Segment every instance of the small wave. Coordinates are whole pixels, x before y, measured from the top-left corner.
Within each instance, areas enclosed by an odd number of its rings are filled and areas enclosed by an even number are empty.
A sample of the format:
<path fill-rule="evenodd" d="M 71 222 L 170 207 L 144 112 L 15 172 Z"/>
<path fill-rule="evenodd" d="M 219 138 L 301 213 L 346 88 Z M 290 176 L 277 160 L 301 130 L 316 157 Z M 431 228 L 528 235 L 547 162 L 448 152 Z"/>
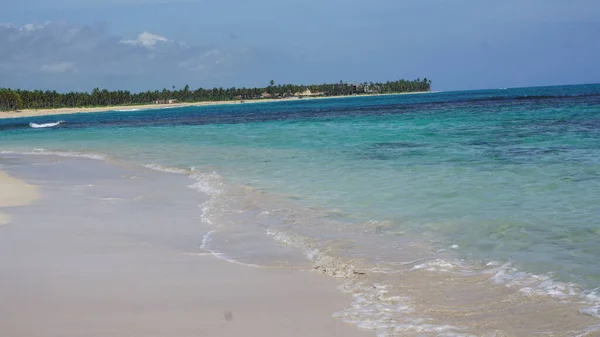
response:
<path fill-rule="evenodd" d="M 141 111 L 141 109 L 121 109 L 117 110 L 113 110 L 116 112 L 128 112 Z"/>
<path fill-rule="evenodd" d="M 576 284 L 556 281 L 551 274 L 533 274 L 521 271 L 511 265 L 511 263 L 489 262 L 484 265 L 482 269 L 466 263 L 461 260 L 453 260 L 433 259 L 433 260 L 422 262 L 414 265 L 409 271 L 415 271 L 419 270 L 431 272 L 456 273 L 464 275 L 486 274 L 490 275 L 489 280 L 496 284 L 517 288 L 519 292 L 527 296 L 545 296 L 560 300 L 569 300 L 583 305 L 585 307 L 580 310 L 581 313 L 600 318 L 600 289 L 588 290 L 584 290 Z"/>
<path fill-rule="evenodd" d="M 293 235 L 269 229 L 266 233 L 267 235 L 271 235 L 275 240 L 288 246 L 300 249 L 308 260 L 313 262 L 315 270 L 327 275 L 338 278 L 352 279 L 360 275 L 364 275 L 365 273 L 359 270 L 353 263 L 334 256 L 323 250 L 317 247 L 315 242 L 308 238 L 296 235 Z"/>
<path fill-rule="evenodd" d="M 103 202 L 112 203 L 123 202 L 127 201 L 126 199 L 117 197 L 104 197 L 99 199 L 103 201 Z"/>
<path fill-rule="evenodd" d="M 597 336 L 596 333 L 600 332 L 600 324 L 599 324 L 586 328 L 581 334 L 579 334 L 574 337 L 582 337 Z"/>
<path fill-rule="evenodd" d="M 59 122 L 45 123 L 40 124 L 34 123 L 29 123 L 30 127 L 35 128 L 49 128 L 54 127 L 60 125 L 64 123 L 64 121 L 57 121 Z"/>
<path fill-rule="evenodd" d="M 105 160 L 108 158 L 104 155 L 78 152 L 70 151 L 58 151 L 46 150 L 41 148 L 39 149 L 35 149 L 32 151 L 22 151 L 4 150 L 0 151 L 0 154 L 5 154 L 28 155 L 36 155 L 57 156 L 66 157 L 85 158 L 97 160 Z"/>
<path fill-rule="evenodd" d="M 223 260 L 227 262 L 241 265 L 249 267 L 260 267 L 262 266 L 242 262 L 232 259 L 221 253 L 215 251 L 208 247 L 212 239 L 212 236 L 215 231 L 216 230 L 212 230 L 205 234 L 202 240 L 201 246 L 199 248 L 204 251 L 217 258 Z"/>
<path fill-rule="evenodd" d="M 471 337 L 473 335 L 461 333 L 462 328 L 449 325 L 434 324 L 428 317 L 419 317 L 415 316 L 412 299 L 401 296 L 389 296 L 389 285 L 376 283 L 372 284 L 361 282 L 348 282 L 339 288 L 342 292 L 352 295 L 353 301 L 349 307 L 339 312 L 334 313 L 334 317 L 341 319 L 348 323 L 354 324 L 363 329 L 375 330 L 377 337 L 389 337 L 417 333 L 420 337 L 424 334 L 440 336 Z"/>
<path fill-rule="evenodd" d="M 568 300 L 576 303 L 580 303 L 583 307 L 580 312 L 591 316 L 600 318 L 600 288 L 591 290 L 584 290 L 574 283 L 560 282 L 555 280 L 552 274 L 533 274 L 525 272 L 513 267 L 511 263 L 489 262 L 482 266 L 478 267 L 462 260 L 446 260 L 437 258 L 427 261 L 419 260 L 403 264 L 404 266 L 413 265 L 408 271 L 422 271 L 444 273 L 454 273 L 462 275 L 489 275 L 489 280 L 493 283 L 513 288 L 517 288 L 520 293 L 527 296 L 539 296 L 548 297 L 560 300 Z M 391 270 L 386 272 L 391 273 Z"/>
<path fill-rule="evenodd" d="M 431 272 L 439 272 L 454 271 L 458 266 L 457 264 L 441 259 L 434 259 L 436 260 L 429 261 L 424 263 L 418 264 L 411 268 L 411 271 L 418 270 L 423 270 Z"/>
<path fill-rule="evenodd" d="M 197 181 L 188 187 L 196 190 L 209 196 L 209 199 L 200 205 L 201 211 L 201 222 L 211 225 L 214 225 L 216 221 L 213 221 L 214 214 L 218 208 L 217 206 L 220 201 L 220 196 L 222 192 L 222 184 L 220 181 L 220 176 L 214 172 L 209 174 L 202 173 L 193 168 L 190 178 Z M 241 262 L 231 258 L 222 253 L 213 250 L 210 246 L 213 236 L 216 230 L 211 230 L 203 236 L 199 249 L 207 252 L 214 257 L 223 260 L 227 262 L 241 265 L 249 267 L 263 267 L 259 265 Z M 168 172 L 183 173 L 181 169 L 166 168 L 156 165 L 149 168 L 151 168 Z"/>
<path fill-rule="evenodd" d="M 147 164 L 142 166 L 157 171 L 171 173 L 186 174 L 190 173 L 189 170 L 173 167 L 164 166 L 156 164 Z"/>
<path fill-rule="evenodd" d="M 524 294 L 530 296 L 534 295 L 541 296 L 548 296 L 560 300 L 571 300 L 582 303 L 585 307 L 579 311 L 585 314 L 600 318 L 600 296 L 599 289 L 585 291 L 578 286 L 572 283 L 561 282 L 554 280 L 551 274 L 540 275 L 532 274 L 520 271 L 508 264 L 504 264 L 490 270 L 492 274 L 491 280 L 495 283 L 505 285 L 509 287 L 518 287 L 519 291 Z M 488 264 L 494 267 L 497 263 Z"/>
<path fill-rule="evenodd" d="M 201 245 L 199 248 L 202 250 L 208 250 L 208 245 L 210 242 L 212 238 L 212 234 L 214 233 L 214 230 L 212 230 L 206 233 L 203 237 Z"/>
<path fill-rule="evenodd" d="M 385 337 L 400 335 L 408 333 L 432 333 L 438 336 L 459 336 L 464 337 L 472 335 L 462 334 L 462 328 L 448 325 L 436 325 L 429 317 L 425 317 L 415 314 L 413 301 L 408 297 L 390 295 L 391 290 L 389 285 L 382 283 L 372 283 L 363 277 L 366 273 L 357 268 L 352 260 L 339 258 L 318 247 L 315 241 L 309 238 L 269 229 L 267 234 L 272 236 L 277 241 L 302 250 L 307 259 L 313 262 L 315 271 L 337 278 L 344 278 L 348 281 L 339 288 L 342 292 L 350 294 L 353 298 L 352 304 L 344 310 L 334 313 L 333 316 L 364 329 L 374 330 L 377 336 Z"/>
<path fill-rule="evenodd" d="M 197 182 L 189 186 L 189 187 L 197 190 L 212 197 L 215 197 L 221 194 L 223 186 L 223 183 L 220 181 L 221 177 L 215 172 L 210 173 L 208 174 L 200 172 L 192 168 L 192 172 L 194 172 L 189 176 Z"/>

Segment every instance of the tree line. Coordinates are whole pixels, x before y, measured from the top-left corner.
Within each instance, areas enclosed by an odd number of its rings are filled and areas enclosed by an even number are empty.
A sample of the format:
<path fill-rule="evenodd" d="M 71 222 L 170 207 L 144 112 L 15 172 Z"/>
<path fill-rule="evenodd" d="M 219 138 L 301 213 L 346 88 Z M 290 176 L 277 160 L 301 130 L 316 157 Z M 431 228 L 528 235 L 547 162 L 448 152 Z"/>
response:
<path fill-rule="evenodd" d="M 358 84 L 340 82 L 332 84 L 308 85 L 275 85 L 274 80 L 270 82 L 269 86 L 260 88 L 219 88 L 190 90 L 188 85 L 177 91 L 173 85 L 172 90 L 167 89 L 134 93 L 124 90 L 110 91 L 106 89 L 95 88 L 90 92 L 76 92 L 58 93 L 57 91 L 27 90 L 0 88 L 0 111 L 7 111 L 25 109 L 90 107 L 128 105 L 138 105 L 156 103 L 162 103 L 169 100 L 176 100 L 180 102 L 223 101 L 262 99 L 269 98 L 283 98 L 295 96 L 336 96 L 430 91 L 431 81 L 425 78 L 410 81 L 408 80 L 390 81 L 383 83 L 366 82 Z"/>

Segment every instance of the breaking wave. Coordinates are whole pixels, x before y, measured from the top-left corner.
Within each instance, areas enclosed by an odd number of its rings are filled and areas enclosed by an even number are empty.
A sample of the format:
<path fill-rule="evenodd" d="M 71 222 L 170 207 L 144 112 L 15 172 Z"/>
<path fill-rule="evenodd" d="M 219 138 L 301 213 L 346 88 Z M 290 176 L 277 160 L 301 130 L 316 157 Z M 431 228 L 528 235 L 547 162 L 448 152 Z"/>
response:
<path fill-rule="evenodd" d="M 59 122 L 45 123 L 40 124 L 34 123 L 29 123 L 30 127 L 35 128 L 50 128 L 58 126 L 64 123 L 64 121 L 57 121 Z"/>
<path fill-rule="evenodd" d="M 28 155 L 38 155 L 57 156 L 66 157 L 85 158 L 97 160 L 105 160 L 109 157 L 105 156 L 107 155 L 90 153 L 71 151 L 57 151 L 47 150 L 42 148 L 38 148 L 31 151 L 28 151 L 1 150 L 0 154 L 5 154 Z"/>

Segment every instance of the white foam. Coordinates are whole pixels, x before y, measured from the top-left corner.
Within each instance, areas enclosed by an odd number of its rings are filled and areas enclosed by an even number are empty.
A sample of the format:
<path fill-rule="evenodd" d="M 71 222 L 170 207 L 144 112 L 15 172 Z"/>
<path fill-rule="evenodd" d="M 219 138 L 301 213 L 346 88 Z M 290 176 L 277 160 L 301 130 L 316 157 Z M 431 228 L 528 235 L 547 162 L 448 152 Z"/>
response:
<path fill-rule="evenodd" d="M 125 202 L 126 200 L 127 199 L 116 197 L 104 197 L 100 199 L 103 200 L 101 201 L 114 203 L 117 202 Z"/>
<path fill-rule="evenodd" d="M 592 305 L 581 310 L 582 313 L 592 316 L 600 318 L 600 288 L 592 290 L 586 292 L 585 295 L 586 300 L 590 303 L 592 303 Z M 598 328 L 600 331 L 600 326 L 599 324 Z"/>
<path fill-rule="evenodd" d="M 523 294 L 527 296 L 546 296 L 560 300 L 568 300 L 581 304 L 585 307 L 579 311 L 585 314 L 600 318 L 600 288 L 592 290 L 584 291 L 577 285 L 573 283 L 556 281 L 552 274 L 537 275 L 521 271 L 513 267 L 511 263 L 501 263 L 497 261 L 486 262 L 483 269 L 466 264 L 464 260 L 455 260 L 449 261 L 441 259 L 434 259 L 430 261 L 422 262 L 419 260 L 407 263 L 402 265 L 409 265 L 417 262 L 409 271 L 415 271 L 422 270 L 432 272 L 457 273 L 465 275 L 482 274 L 486 274 L 491 275 L 489 279 L 494 283 L 516 288 Z"/>
<path fill-rule="evenodd" d="M 600 332 L 600 324 L 596 324 L 585 329 L 579 334 L 573 337 L 579 337 L 594 336 L 598 336 L 598 332 Z"/>
<path fill-rule="evenodd" d="M 59 122 L 47 123 L 38 124 L 36 123 L 29 123 L 30 127 L 35 128 L 49 128 L 57 126 L 65 122 L 63 121 L 57 121 Z"/>
<path fill-rule="evenodd" d="M 32 151 L 20 151 L 4 150 L 0 151 L 0 154 L 6 154 L 29 155 L 38 155 L 57 156 L 68 157 L 85 158 L 97 160 L 106 160 L 106 156 L 98 154 L 77 152 L 71 151 L 56 151 L 46 150 L 42 148 L 39 148 Z"/>
<path fill-rule="evenodd" d="M 157 164 L 145 164 L 144 167 L 154 170 L 162 172 L 171 173 L 183 174 L 187 174 L 190 172 L 187 170 L 183 169 L 174 167 L 170 167 Z"/>
<path fill-rule="evenodd" d="M 208 200 L 200 205 L 201 211 L 201 221 L 208 224 L 214 225 L 216 222 L 212 220 L 216 215 L 221 198 L 220 196 L 223 190 L 223 184 L 218 174 L 214 172 L 209 174 L 206 174 L 198 171 L 194 168 L 192 168 L 192 173 L 189 177 L 197 182 L 190 185 L 189 188 L 195 189 L 200 192 L 206 194 L 209 198 Z"/>
<path fill-rule="evenodd" d="M 192 168 L 193 173 L 189 177 L 197 181 L 189 187 L 193 188 L 212 197 L 215 197 L 222 193 L 223 187 L 223 183 L 220 181 L 221 177 L 215 172 L 207 174 L 199 172 Z"/>
<path fill-rule="evenodd" d="M 223 191 L 223 184 L 219 175 L 214 172 L 208 174 L 200 172 L 194 168 L 192 168 L 192 174 L 190 174 L 190 178 L 196 180 L 196 182 L 190 185 L 189 188 L 195 189 L 209 196 L 208 200 L 200 205 L 201 210 L 201 221 L 211 225 L 215 225 L 213 218 L 217 212 L 219 203 L 221 202 L 221 195 Z M 210 247 L 213 235 L 216 230 L 211 230 L 204 235 L 201 244 L 199 248 L 207 252 L 214 257 L 230 263 L 233 263 L 249 267 L 261 267 L 263 266 L 238 261 L 229 257 L 222 253 L 216 251 Z"/>
<path fill-rule="evenodd" d="M 424 270 L 432 272 L 443 272 L 454 271 L 458 267 L 456 264 L 446 261 L 442 259 L 434 259 L 436 260 L 429 261 L 424 263 L 418 264 L 411 268 L 411 270 Z"/>
<path fill-rule="evenodd" d="M 203 237 L 201 245 L 199 248 L 202 250 L 208 250 L 208 246 L 210 242 L 212 239 L 212 234 L 216 231 L 212 230 L 206 233 Z"/>
<path fill-rule="evenodd" d="M 460 334 L 461 328 L 445 325 L 437 325 L 428 318 L 414 316 L 414 311 L 411 299 L 403 296 L 389 296 L 390 289 L 388 285 L 363 281 L 360 276 L 365 273 L 359 271 L 351 261 L 338 258 L 321 249 L 317 248 L 315 242 L 308 238 L 269 229 L 266 234 L 273 236 L 277 241 L 293 247 L 301 249 L 305 256 L 314 263 L 315 270 L 334 277 L 347 279 L 347 283 L 341 286 L 340 290 L 353 296 L 353 303 L 344 310 L 334 313 L 333 316 L 339 318 L 348 323 L 352 323 L 363 329 L 375 330 L 377 336 L 383 337 L 394 336 L 410 333 L 431 333 L 437 336 L 457 336 L 465 337 L 470 335 Z M 392 270 L 376 269 L 372 272 L 381 273 L 390 273 Z"/>
<path fill-rule="evenodd" d="M 554 280 L 551 274 L 540 275 L 532 274 L 517 270 L 509 263 L 500 266 L 487 271 L 493 273 L 491 280 L 498 284 L 503 284 L 510 287 L 517 287 L 521 293 L 526 295 L 547 296 L 561 300 L 566 300 L 568 299 L 580 302 L 587 307 L 580 310 L 584 314 L 600 318 L 600 294 L 597 289 L 588 291 L 583 291 L 580 287 L 573 283 L 561 282 Z"/>
<path fill-rule="evenodd" d="M 113 110 L 116 112 L 128 112 L 141 111 L 141 109 L 121 109 L 117 110 Z"/>
<path fill-rule="evenodd" d="M 209 248 L 210 243 L 212 240 L 212 236 L 215 230 L 211 230 L 204 235 L 201 246 L 199 248 L 214 257 L 225 261 L 231 263 L 237 264 L 249 267 L 262 267 L 258 265 L 241 262 L 230 258 L 223 254 L 224 253 L 217 252 Z M 205 255 L 202 252 L 201 255 Z"/>
<path fill-rule="evenodd" d="M 200 205 L 201 210 L 201 221 L 208 224 L 214 224 L 212 219 L 214 216 L 217 208 L 216 205 L 219 201 L 218 197 L 221 193 L 223 189 L 223 185 L 218 174 L 214 172 L 208 174 L 199 171 L 193 167 L 189 170 L 173 167 L 165 166 L 157 164 L 147 164 L 143 167 L 162 172 L 181 174 L 189 174 L 189 177 L 196 181 L 187 187 L 195 189 L 202 193 L 206 194 L 209 198 L 208 200 Z"/>
<path fill-rule="evenodd" d="M 596 336 L 597 336 L 597 333 L 600 332 L 600 324 L 599 324 L 588 327 L 582 333 L 575 336 L 576 337 Z"/>
<path fill-rule="evenodd" d="M 471 335 L 461 334 L 461 328 L 448 325 L 437 325 L 430 318 L 414 316 L 414 311 L 411 299 L 403 296 L 389 296 L 389 287 L 384 284 L 371 284 L 364 282 L 355 282 L 351 281 L 340 287 L 341 291 L 352 295 L 353 301 L 349 307 L 332 315 L 348 323 L 352 323 L 363 329 L 375 330 L 376 336 L 381 337 L 388 337 L 402 335 L 407 333 L 432 334 L 436 336 L 456 336 L 465 337 Z"/>
<path fill-rule="evenodd" d="M 266 235 L 271 235 L 277 241 L 295 248 L 299 248 L 308 260 L 313 262 L 315 270 L 330 276 L 338 278 L 352 278 L 365 273 L 358 270 L 351 261 L 347 261 L 334 256 L 323 250 L 318 248 L 315 243 L 308 238 L 281 232 L 270 229 L 266 231 Z"/>

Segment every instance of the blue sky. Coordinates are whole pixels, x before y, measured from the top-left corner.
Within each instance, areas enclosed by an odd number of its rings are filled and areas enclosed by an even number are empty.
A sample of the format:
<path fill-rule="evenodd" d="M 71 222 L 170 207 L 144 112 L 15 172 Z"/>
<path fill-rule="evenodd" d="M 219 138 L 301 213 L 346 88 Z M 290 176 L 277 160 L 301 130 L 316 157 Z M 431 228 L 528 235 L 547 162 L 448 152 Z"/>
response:
<path fill-rule="evenodd" d="M 432 78 L 435 90 L 454 90 L 600 82 L 600 0 L 359 0 L 331 1 L 220 0 L 0 0 L 0 87 L 38 88 L 64 90 L 89 90 L 95 86 L 136 91 L 189 84 L 192 88 L 222 86 L 265 86 L 271 78 L 278 83 L 306 83 L 379 81 L 423 77 Z"/>

